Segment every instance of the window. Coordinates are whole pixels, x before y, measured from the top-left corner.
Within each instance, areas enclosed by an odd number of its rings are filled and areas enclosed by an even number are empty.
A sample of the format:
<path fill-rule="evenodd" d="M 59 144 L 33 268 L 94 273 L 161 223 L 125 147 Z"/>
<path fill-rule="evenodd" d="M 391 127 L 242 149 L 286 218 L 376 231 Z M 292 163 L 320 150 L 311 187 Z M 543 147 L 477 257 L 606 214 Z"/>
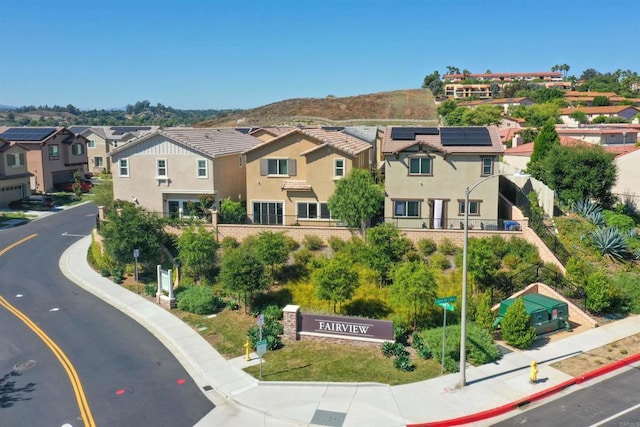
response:
<path fill-rule="evenodd" d="M 95 167 L 103 167 L 103 158 L 101 157 L 95 157 L 94 159 L 94 163 Z"/>
<path fill-rule="evenodd" d="M 157 177 L 167 177 L 167 160 L 165 159 L 158 159 L 156 160 L 157 166 Z"/>
<path fill-rule="evenodd" d="M 399 200 L 394 202 L 394 217 L 419 217 L 419 201 L 407 201 Z"/>
<path fill-rule="evenodd" d="M 253 202 L 253 222 L 256 224 L 268 224 L 283 225 L 283 202 Z"/>
<path fill-rule="evenodd" d="M 303 202 L 299 202 L 297 205 L 297 219 L 330 219 L 330 214 L 327 203 L 319 203 L 313 202 L 309 203 Z"/>
<path fill-rule="evenodd" d="M 268 159 L 268 175 L 288 175 L 288 159 Z"/>
<path fill-rule="evenodd" d="M 342 178 L 345 174 L 345 160 L 343 159 L 334 159 L 334 177 L 337 178 Z"/>
<path fill-rule="evenodd" d="M 95 148 L 96 146 L 95 140 L 89 140 L 87 143 L 87 147 L 90 148 Z"/>
<path fill-rule="evenodd" d="M 49 149 L 49 160 L 58 160 L 59 158 L 59 146 L 57 145 L 50 145 L 48 151 Z"/>
<path fill-rule="evenodd" d="M 428 157 L 424 158 L 409 158 L 410 163 L 409 174 L 412 175 L 432 175 L 432 159 Z"/>
<path fill-rule="evenodd" d="M 197 159 L 197 177 L 200 178 L 208 178 L 207 162 L 205 159 Z"/>
<path fill-rule="evenodd" d="M 119 164 L 119 175 L 122 177 L 128 177 L 129 175 L 129 168 L 128 159 L 120 159 Z"/>
<path fill-rule="evenodd" d="M 474 200 L 470 200 L 469 203 L 469 215 L 474 216 L 478 216 L 480 213 L 480 201 Z M 459 201 L 459 215 L 463 216 L 465 213 L 465 202 L 466 201 L 463 200 Z"/>
<path fill-rule="evenodd" d="M 84 147 L 82 143 L 76 143 L 72 145 L 72 151 L 73 155 L 80 155 L 84 154 Z"/>
<path fill-rule="evenodd" d="M 23 153 L 9 153 L 7 156 L 7 163 L 9 167 L 16 168 L 23 167 L 25 164 L 25 154 Z"/>
<path fill-rule="evenodd" d="M 481 158 L 482 164 L 482 176 L 488 176 L 493 174 L 493 158 L 489 157 L 483 157 Z"/>

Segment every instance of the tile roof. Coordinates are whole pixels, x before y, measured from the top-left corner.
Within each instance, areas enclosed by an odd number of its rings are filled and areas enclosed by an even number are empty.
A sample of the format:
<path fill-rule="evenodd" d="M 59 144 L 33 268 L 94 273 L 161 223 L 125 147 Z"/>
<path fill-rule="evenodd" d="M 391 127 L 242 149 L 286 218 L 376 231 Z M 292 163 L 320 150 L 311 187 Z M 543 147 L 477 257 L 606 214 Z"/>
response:
<path fill-rule="evenodd" d="M 599 135 L 604 134 L 631 134 L 635 133 L 637 134 L 640 130 L 632 126 L 625 127 L 599 126 L 595 126 L 591 127 L 556 127 L 556 132 L 560 135 L 564 134 L 575 135 L 589 134 L 591 135 L 595 134 Z"/>
<path fill-rule="evenodd" d="M 623 145 L 609 145 L 603 146 L 606 152 L 615 154 L 616 158 L 620 157 L 640 149 L 640 147 L 633 144 L 627 144 Z"/>
<path fill-rule="evenodd" d="M 312 189 L 312 185 L 303 180 L 285 180 L 281 188 L 284 190 L 303 191 L 308 191 Z"/>
<path fill-rule="evenodd" d="M 443 146 L 441 142 L 441 135 L 415 135 L 415 138 L 411 140 L 393 140 L 391 137 L 391 131 L 395 126 L 388 126 L 384 134 L 384 138 L 382 144 L 382 152 L 386 154 L 391 154 L 399 152 L 417 144 L 424 144 L 439 152 L 455 154 L 502 154 L 504 150 L 497 127 L 493 126 L 485 127 L 488 129 L 492 144 L 488 146 L 486 145 L 481 146 L 477 145 Z M 442 127 L 437 129 L 444 129 Z"/>
<path fill-rule="evenodd" d="M 294 128 L 288 132 L 277 137 L 270 141 L 264 142 L 246 150 L 245 152 L 265 146 L 279 140 L 283 137 L 297 133 L 307 136 L 319 142 L 318 146 L 306 151 L 304 154 L 314 151 L 321 146 L 328 146 L 349 155 L 354 156 L 364 151 L 371 149 L 371 145 L 360 139 L 340 131 L 329 130 L 317 128 Z"/>
<path fill-rule="evenodd" d="M 529 97 L 517 97 L 515 98 L 502 98 L 482 100 L 467 101 L 461 102 L 457 105 L 462 106 L 472 106 L 486 104 L 496 105 L 520 103 L 525 100 L 528 100 L 532 102 Z"/>
<path fill-rule="evenodd" d="M 113 155 L 130 148 L 157 135 L 161 135 L 176 142 L 191 148 L 209 157 L 214 157 L 237 153 L 240 153 L 258 144 L 259 140 L 232 129 L 202 128 L 183 128 L 177 127 L 161 129 L 145 135 L 115 149 L 109 155 Z"/>
<path fill-rule="evenodd" d="M 249 132 L 249 135 L 253 135 L 254 133 L 258 133 L 259 131 L 263 131 L 272 135 L 275 137 L 282 135 L 289 132 L 295 128 L 293 127 L 262 127 L 260 128 L 254 129 Z"/>
<path fill-rule="evenodd" d="M 619 113 L 626 110 L 630 108 L 634 109 L 640 112 L 636 107 L 628 105 L 617 105 L 613 106 L 604 106 L 586 107 L 582 107 L 564 108 L 560 109 L 560 115 L 569 115 L 574 112 L 578 111 L 582 111 L 586 114 L 614 114 Z"/>
<path fill-rule="evenodd" d="M 571 91 L 567 91 L 564 96 L 571 97 L 592 97 L 599 96 L 614 97 L 618 95 L 614 92 L 603 92 Z"/>

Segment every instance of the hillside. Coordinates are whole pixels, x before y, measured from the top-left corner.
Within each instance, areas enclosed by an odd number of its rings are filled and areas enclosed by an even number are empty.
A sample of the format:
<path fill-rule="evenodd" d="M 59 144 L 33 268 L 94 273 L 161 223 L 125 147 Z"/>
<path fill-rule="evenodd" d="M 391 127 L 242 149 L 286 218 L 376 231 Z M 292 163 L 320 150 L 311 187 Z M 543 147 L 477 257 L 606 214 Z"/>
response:
<path fill-rule="evenodd" d="M 435 103 L 430 91 L 419 89 L 410 89 L 340 98 L 333 97 L 321 98 L 299 98 L 286 100 L 199 123 L 197 127 L 244 127 L 290 125 L 349 125 L 420 124 L 436 124 L 437 114 Z"/>

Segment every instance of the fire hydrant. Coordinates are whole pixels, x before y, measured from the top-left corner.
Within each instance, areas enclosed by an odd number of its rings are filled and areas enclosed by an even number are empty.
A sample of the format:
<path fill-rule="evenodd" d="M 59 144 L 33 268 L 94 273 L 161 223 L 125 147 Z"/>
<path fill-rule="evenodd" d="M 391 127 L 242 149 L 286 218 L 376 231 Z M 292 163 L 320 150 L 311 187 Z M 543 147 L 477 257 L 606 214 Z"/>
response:
<path fill-rule="evenodd" d="M 538 370 L 536 361 L 532 361 L 530 367 L 530 382 L 533 383 L 537 383 L 537 380 Z"/>
<path fill-rule="evenodd" d="M 250 355 L 250 351 L 249 353 L 250 346 L 248 338 L 246 342 L 243 346 L 244 347 L 246 352 L 246 356 L 245 357 L 246 361 L 250 361 L 251 360 Z"/>

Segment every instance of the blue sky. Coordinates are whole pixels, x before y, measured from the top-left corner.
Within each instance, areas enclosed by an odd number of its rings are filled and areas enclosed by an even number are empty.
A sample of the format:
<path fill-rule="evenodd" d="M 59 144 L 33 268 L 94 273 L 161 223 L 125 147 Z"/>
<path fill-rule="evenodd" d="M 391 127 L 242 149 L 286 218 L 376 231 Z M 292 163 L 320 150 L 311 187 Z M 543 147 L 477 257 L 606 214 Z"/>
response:
<path fill-rule="evenodd" d="M 448 64 L 475 72 L 515 72 L 548 71 L 553 65 L 567 63 L 571 68 L 569 74 L 578 76 L 588 67 L 603 72 L 627 69 L 640 72 L 640 28 L 636 22 L 640 12 L 640 0 L 618 3 L 606 1 L 508 0 L 197 0 L 0 0 L 0 105 L 72 105 L 83 109 L 118 108 L 143 100 L 183 109 L 252 108 L 291 98 L 323 98 L 331 94 L 338 97 L 420 87 L 424 76 L 436 70 L 443 72 Z"/>

